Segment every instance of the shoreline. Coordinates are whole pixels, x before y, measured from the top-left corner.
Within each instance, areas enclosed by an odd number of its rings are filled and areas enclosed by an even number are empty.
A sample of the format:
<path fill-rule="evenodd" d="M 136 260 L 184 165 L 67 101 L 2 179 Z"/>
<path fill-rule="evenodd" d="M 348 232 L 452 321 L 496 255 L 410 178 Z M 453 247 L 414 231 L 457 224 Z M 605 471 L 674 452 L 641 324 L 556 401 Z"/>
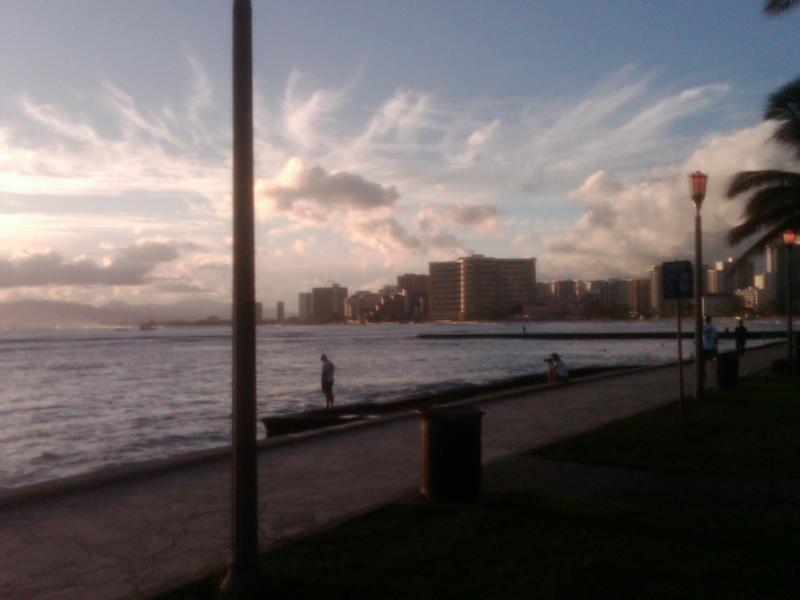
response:
<path fill-rule="evenodd" d="M 535 387 L 547 388 L 546 374 L 538 373 L 501 379 L 481 384 L 467 384 L 448 389 L 407 397 L 384 403 L 354 403 L 340 405 L 331 410 L 319 409 L 281 415 L 277 418 L 305 418 L 320 414 L 331 416 L 349 414 L 360 409 L 375 410 L 368 418 L 344 420 L 323 428 L 306 428 L 275 436 L 257 435 L 258 452 L 271 448 L 294 444 L 318 435 L 326 435 L 348 430 L 353 427 L 378 425 L 411 415 L 420 407 L 458 403 L 468 403 L 493 394 L 513 394 Z M 0 509 L 85 489 L 89 489 L 132 480 L 141 477 L 153 477 L 176 470 L 202 466 L 230 459 L 231 445 L 211 447 L 138 462 L 124 463 L 86 472 L 13 487 L 0 487 Z M 577 381 L 629 372 L 639 369 L 658 369 L 669 365 L 629 366 L 575 368 L 571 380 Z M 262 417 L 261 421 L 273 417 Z"/>
<path fill-rule="evenodd" d="M 30 499 L 42 498 L 78 490 L 91 488 L 134 479 L 138 477 L 151 477 L 178 469 L 202 466 L 230 459 L 231 446 L 226 444 L 135 462 L 126 462 L 72 475 L 9 487 L 0 487 L 0 508 L 15 505 Z M 530 390 L 551 388 L 545 382 L 545 374 L 539 373 L 500 379 L 482 384 L 469 384 L 399 399 L 379 405 L 379 410 L 385 406 L 378 418 L 363 419 L 322 429 L 313 429 L 286 436 L 266 437 L 262 434 L 258 435 L 257 445 L 260 451 L 301 442 L 311 437 L 347 431 L 353 428 L 379 425 L 412 415 L 418 406 L 425 403 L 467 403 L 484 401 L 483 397 L 507 396 Z M 630 372 L 673 368 L 678 365 L 676 359 L 662 364 L 637 367 L 618 365 L 613 367 L 577 368 L 572 371 L 575 384 L 596 378 L 612 377 Z M 750 351 L 757 351 L 785 343 L 780 341 L 773 341 L 753 347 Z M 345 413 L 358 404 L 336 406 L 335 411 Z M 323 408 L 299 413 L 287 413 L 287 415 L 304 415 L 325 412 Z M 594 370 L 581 378 L 580 373 L 587 370 Z M 685 359 L 683 364 L 690 364 L 691 359 Z"/>

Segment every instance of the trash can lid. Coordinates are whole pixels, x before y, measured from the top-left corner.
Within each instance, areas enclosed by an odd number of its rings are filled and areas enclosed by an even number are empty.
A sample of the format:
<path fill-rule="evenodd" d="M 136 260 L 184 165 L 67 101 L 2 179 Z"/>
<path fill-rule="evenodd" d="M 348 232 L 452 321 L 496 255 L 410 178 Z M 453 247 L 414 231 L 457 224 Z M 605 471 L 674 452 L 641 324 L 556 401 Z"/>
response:
<path fill-rule="evenodd" d="M 423 409 L 417 411 L 422 417 L 449 420 L 459 420 L 479 418 L 485 414 L 483 411 L 473 406 L 464 406 L 452 407 L 442 406 L 440 407 L 434 407 Z"/>

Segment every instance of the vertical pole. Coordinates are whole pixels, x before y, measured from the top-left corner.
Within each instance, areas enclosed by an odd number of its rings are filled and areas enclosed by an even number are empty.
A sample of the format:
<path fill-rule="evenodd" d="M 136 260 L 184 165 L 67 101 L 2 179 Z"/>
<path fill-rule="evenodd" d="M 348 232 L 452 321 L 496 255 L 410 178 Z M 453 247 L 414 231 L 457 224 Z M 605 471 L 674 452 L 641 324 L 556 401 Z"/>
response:
<path fill-rule="evenodd" d="M 683 423 L 684 417 L 684 383 L 683 364 L 682 341 L 682 308 L 680 298 L 676 299 L 677 307 L 677 333 L 678 355 L 679 385 L 679 402 L 678 406 L 679 420 Z"/>
<path fill-rule="evenodd" d="M 793 367 L 792 361 L 793 355 L 793 324 L 792 303 L 793 299 L 792 294 L 792 244 L 787 244 L 787 292 L 786 296 L 787 300 L 787 354 L 790 368 Z"/>
<path fill-rule="evenodd" d="M 251 19 L 251 0 L 234 0 L 233 7 L 233 360 L 233 424 L 232 491 L 232 556 L 227 575 L 221 587 L 221 598 L 254 598 L 258 592 L 260 574 L 258 558 L 257 471 L 256 441 L 255 296 L 253 175 L 252 55 Z"/>
<path fill-rule="evenodd" d="M 703 287 L 703 276 L 702 249 L 700 203 L 696 201 L 695 236 L 695 289 L 694 293 L 695 313 L 695 400 L 699 400 L 704 394 L 705 367 L 703 359 L 702 336 L 703 320 L 702 309 Z"/>

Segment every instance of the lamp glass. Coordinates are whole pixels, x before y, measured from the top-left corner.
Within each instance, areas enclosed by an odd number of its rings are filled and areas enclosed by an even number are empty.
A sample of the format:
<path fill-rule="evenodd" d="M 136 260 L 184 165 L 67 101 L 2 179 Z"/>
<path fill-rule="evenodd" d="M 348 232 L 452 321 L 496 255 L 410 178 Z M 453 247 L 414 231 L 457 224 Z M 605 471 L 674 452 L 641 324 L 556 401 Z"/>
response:
<path fill-rule="evenodd" d="M 789 229 L 784 231 L 782 235 L 783 237 L 784 245 L 791 246 L 795 244 L 797 235 L 796 231 L 792 229 Z"/>
<path fill-rule="evenodd" d="M 708 176 L 700 171 L 695 171 L 689 175 L 690 192 L 692 200 L 696 202 L 700 202 L 704 199 L 706 191 Z"/>

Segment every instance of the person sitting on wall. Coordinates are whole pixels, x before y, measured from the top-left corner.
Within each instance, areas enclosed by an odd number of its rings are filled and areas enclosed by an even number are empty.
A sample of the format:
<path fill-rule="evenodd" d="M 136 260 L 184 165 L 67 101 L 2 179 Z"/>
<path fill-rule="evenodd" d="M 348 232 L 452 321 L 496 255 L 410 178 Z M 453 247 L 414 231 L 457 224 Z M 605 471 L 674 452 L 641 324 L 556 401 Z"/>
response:
<path fill-rule="evenodd" d="M 569 378 L 569 370 L 566 364 L 562 361 L 557 353 L 553 353 L 550 358 L 544 360 L 548 363 L 548 371 L 547 378 L 549 382 L 566 382 Z"/>

